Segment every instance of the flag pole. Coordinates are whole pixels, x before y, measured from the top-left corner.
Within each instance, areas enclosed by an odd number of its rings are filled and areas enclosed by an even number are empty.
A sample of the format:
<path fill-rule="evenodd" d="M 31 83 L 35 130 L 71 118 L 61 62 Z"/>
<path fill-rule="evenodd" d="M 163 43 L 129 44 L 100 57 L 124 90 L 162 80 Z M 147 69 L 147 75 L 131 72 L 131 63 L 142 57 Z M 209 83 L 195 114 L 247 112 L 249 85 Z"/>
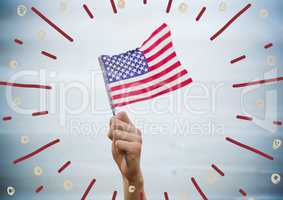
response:
<path fill-rule="evenodd" d="M 101 57 L 98 58 L 98 59 L 100 67 L 103 73 L 103 77 L 105 88 L 107 93 L 108 99 L 112 112 L 113 116 L 117 115 L 116 114 L 115 106 L 114 108 L 113 105 L 112 99 L 110 95 L 108 83 L 108 79 L 107 79 L 105 70 L 104 65 L 101 59 Z M 125 159 L 127 167 L 128 165 L 129 167 L 128 163 L 128 159 L 126 151 L 124 157 Z"/>

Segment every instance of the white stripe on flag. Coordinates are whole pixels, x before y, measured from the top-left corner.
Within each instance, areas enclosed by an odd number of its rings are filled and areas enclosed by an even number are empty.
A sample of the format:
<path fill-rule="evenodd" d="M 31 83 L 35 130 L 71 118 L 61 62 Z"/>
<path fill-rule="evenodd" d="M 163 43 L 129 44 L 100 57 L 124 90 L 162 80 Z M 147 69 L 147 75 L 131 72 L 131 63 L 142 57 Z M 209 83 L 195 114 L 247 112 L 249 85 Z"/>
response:
<path fill-rule="evenodd" d="M 161 55 L 155 59 L 148 63 L 149 67 L 150 67 L 156 64 L 168 56 L 174 52 L 174 50 L 175 49 L 171 48 L 169 49 Z"/>
<path fill-rule="evenodd" d="M 143 51 L 145 50 L 151 46 L 155 42 L 160 38 L 166 34 L 166 33 L 170 32 L 170 30 L 168 26 L 162 30 L 152 38 L 144 45 L 139 49 Z"/>
<path fill-rule="evenodd" d="M 143 93 L 139 95 L 131 96 L 124 98 L 114 100 L 112 99 L 113 104 L 116 104 L 130 101 L 142 98 L 145 98 L 158 93 L 162 91 L 172 87 L 181 83 L 184 81 L 189 79 L 188 74 L 187 74 L 183 76 L 182 76 L 176 80 L 162 86 L 154 90 L 149 91 L 145 93 Z"/>
<path fill-rule="evenodd" d="M 147 83 L 140 85 L 134 86 L 127 88 L 126 88 L 119 90 L 113 91 L 110 93 L 111 95 L 112 96 L 123 93 L 126 93 L 137 90 L 144 88 L 146 88 L 156 84 L 174 75 L 178 73 L 184 69 L 184 68 L 180 66 L 170 72 L 157 79 L 155 79 Z"/>

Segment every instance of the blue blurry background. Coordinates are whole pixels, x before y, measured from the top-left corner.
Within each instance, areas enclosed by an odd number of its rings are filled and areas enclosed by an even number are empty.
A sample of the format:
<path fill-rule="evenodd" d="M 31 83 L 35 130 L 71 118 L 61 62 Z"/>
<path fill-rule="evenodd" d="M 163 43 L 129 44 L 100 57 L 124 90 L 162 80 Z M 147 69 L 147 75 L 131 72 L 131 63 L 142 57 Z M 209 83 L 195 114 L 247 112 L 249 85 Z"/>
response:
<path fill-rule="evenodd" d="M 281 182 L 276 185 L 271 182 L 271 175 L 275 173 L 282 174 L 283 170 L 282 146 L 274 151 L 272 147 L 274 139 L 282 139 L 282 127 L 272 126 L 272 120 L 283 120 L 282 95 L 282 83 L 272 84 L 246 89 L 234 89 L 231 84 L 260 79 L 282 76 L 283 25 L 283 2 L 279 0 L 224 1 L 212 0 L 197 1 L 175 0 L 168 15 L 165 11 L 168 1 L 148 0 L 148 5 L 143 5 L 141 0 L 132 1 L 126 0 L 124 9 L 118 7 L 118 15 L 113 14 L 109 1 L 88 0 L 84 1 L 66 0 L 40 1 L 0 0 L 0 81 L 12 81 L 24 83 L 40 83 L 54 86 L 50 91 L 31 89 L 0 87 L 0 117 L 10 115 L 14 118 L 8 122 L 0 121 L 0 199 L 80 199 L 91 179 L 95 177 L 97 181 L 88 199 L 110 199 L 114 190 L 118 190 L 118 199 L 122 199 L 122 184 L 120 175 L 111 155 L 111 144 L 106 137 L 108 121 L 111 115 L 101 73 L 96 59 L 102 54 L 118 54 L 140 46 L 153 30 L 165 21 L 171 28 L 175 47 L 180 59 L 193 78 L 194 83 L 187 87 L 152 101 L 135 104 L 121 109 L 127 111 L 137 125 L 143 132 L 143 144 L 142 165 L 148 199 L 162 199 L 164 190 L 168 192 L 170 199 L 202 199 L 190 183 L 190 177 L 194 176 L 209 199 L 243 199 L 238 191 L 240 187 L 247 191 L 249 199 L 268 200 L 283 200 L 283 186 Z M 33 5 L 39 9 L 74 38 L 74 42 L 70 43 L 30 10 Z M 251 3 L 252 7 L 212 43 L 209 39 L 224 23 L 247 3 Z M 225 141 L 226 135 L 244 143 L 258 148 L 273 156 L 276 160 L 270 161 L 252 153 L 241 149 Z M 13 160 L 55 139 L 60 138 L 61 142 L 32 159 L 13 165 Z M 258 119 L 255 123 L 235 119 L 237 114 L 246 114 Z M 69 159 L 73 163 L 62 175 L 57 173 L 58 168 Z M 220 177 L 210 166 L 213 162 L 225 172 L 225 177 Z M 83 3 L 87 4 L 94 14 L 94 19 L 90 19 L 82 8 Z M 40 54 L 42 50 L 56 54 L 58 60 L 52 60 Z M 208 7 L 200 21 L 196 23 L 195 18 L 202 6 Z M 244 61 L 231 65 L 230 60 L 244 54 L 248 57 Z M 49 110 L 49 116 L 32 117 L 31 112 Z M 17 15 L 17 8 L 20 4 L 27 7 L 27 13 L 23 16 Z M 8 186 L 12 186 L 17 190 L 14 196 L 8 196 L 6 190 Z M 43 170 L 42 176 L 36 176 L 33 169 L 38 166 Z M 44 191 L 38 194 L 34 192 L 38 185 L 44 185 Z M 24 45 L 17 45 L 12 41 L 16 38 L 23 40 Z M 275 46 L 264 50 L 263 46 L 271 41 Z M 66 179 L 73 184 L 72 188 L 64 187 Z M 22 136 L 28 137 L 29 141 L 26 145 L 21 140 Z M 187 5 L 187 10 L 179 9 L 183 2 Z"/>

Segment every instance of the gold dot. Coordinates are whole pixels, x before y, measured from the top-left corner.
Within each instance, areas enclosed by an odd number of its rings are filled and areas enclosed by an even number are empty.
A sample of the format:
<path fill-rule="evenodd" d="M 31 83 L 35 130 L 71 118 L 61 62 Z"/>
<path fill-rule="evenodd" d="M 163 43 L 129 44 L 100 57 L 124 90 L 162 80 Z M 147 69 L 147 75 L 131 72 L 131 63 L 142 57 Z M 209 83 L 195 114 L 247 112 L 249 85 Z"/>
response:
<path fill-rule="evenodd" d="M 21 16 L 22 17 L 26 15 L 27 11 L 27 7 L 24 5 L 21 5 L 17 6 L 17 12 L 18 16 Z"/>
<path fill-rule="evenodd" d="M 211 172 L 210 171 L 207 177 L 207 182 L 212 185 L 213 184 L 216 182 L 217 178 L 215 173 Z"/>
<path fill-rule="evenodd" d="M 37 176 L 41 176 L 43 173 L 43 171 L 41 167 L 37 166 L 34 168 L 34 174 Z"/>
<path fill-rule="evenodd" d="M 219 5 L 219 11 L 226 11 L 227 9 L 227 3 L 222 1 Z"/>
<path fill-rule="evenodd" d="M 62 13 L 66 13 L 68 5 L 68 4 L 67 0 L 61 0 L 60 3 L 60 12 Z"/>
<path fill-rule="evenodd" d="M 263 108 L 265 104 L 264 100 L 260 99 L 259 98 L 256 102 L 256 107 L 259 108 Z"/>
<path fill-rule="evenodd" d="M 268 17 L 269 14 L 267 10 L 265 9 L 261 9 L 259 12 L 260 17 L 264 18 Z"/>
<path fill-rule="evenodd" d="M 16 106 L 22 105 L 21 104 L 21 98 L 19 97 L 14 97 L 13 101 Z"/>
<path fill-rule="evenodd" d="M 188 11 L 188 4 L 184 2 L 182 2 L 181 4 L 180 2 L 179 8 L 178 8 L 180 12 L 184 13 Z"/>
<path fill-rule="evenodd" d="M 67 191 L 71 190 L 73 186 L 73 183 L 69 180 L 65 180 L 64 183 L 64 189 Z"/>
<path fill-rule="evenodd" d="M 9 67 L 13 69 L 17 68 L 18 64 L 16 60 L 10 60 L 9 63 Z"/>
<path fill-rule="evenodd" d="M 279 174 L 277 173 L 273 173 L 271 177 L 271 180 L 273 184 L 278 184 L 280 182 L 281 178 Z"/>
<path fill-rule="evenodd" d="M 273 66 L 276 65 L 277 61 L 275 56 L 270 55 L 268 56 L 267 57 L 267 63 L 269 66 Z"/>
<path fill-rule="evenodd" d="M 272 147 L 274 151 L 275 150 L 279 148 L 280 148 L 281 144 L 282 146 L 282 141 L 279 139 L 274 139 Z"/>
<path fill-rule="evenodd" d="M 13 196 L 16 192 L 16 190 L 13 186 L 9 186 L 8 188 L 7 186 L 7 192 L 9 196 Z"/>
<path fill-rule="evenodd" d="M 135 192 L 136 188 L 135 186 L 131 185 L 130 185 L 128 189 L 129 193 L 131 193 Z"/>
<path fill-rule="evenodd" d="M 46 35 L 46 33 L 42 30 L 41 30 L 37 32 L 37 38 L 40 40 L 44 40 Z"/>
<path fill-rule="evenodd" d="M 118 0 L 118 3 L 117 4 L 120 9 L 124 9 L 125 7 L 125 3 L 126 5 L 125 0 Z"/>
<path fill-rule="evenodd" d="M 21 136 L 21 144 L 28 144 L 29 142 L 29 137 L 27 136 Z"/>

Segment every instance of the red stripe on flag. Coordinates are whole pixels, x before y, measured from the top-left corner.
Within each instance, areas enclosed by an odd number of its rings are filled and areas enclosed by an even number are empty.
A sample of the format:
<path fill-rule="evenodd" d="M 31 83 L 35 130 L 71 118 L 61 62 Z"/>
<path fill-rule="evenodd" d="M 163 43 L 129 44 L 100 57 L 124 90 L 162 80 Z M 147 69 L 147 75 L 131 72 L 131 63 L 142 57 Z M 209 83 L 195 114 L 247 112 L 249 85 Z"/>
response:
<path fill-rule="evenodd" d="M 171 36 L 170 30 L 169 32 L 168 32 L 161 37 L 157 40 L 149 47 L 143 51 L 145 55 L 146 54 L 148 53 L 152 50 L 162 42 Z"/>
<path fill-rule="evenodd" d="M 144 79 L 121 85 L 115 86 L 110 89 L 111 91 L 115 91 L 131 87 L 136 86 L 143 84 L 145 84 L 151 81 L 159 78 L 170 72 L 180 66 L 181 66 L 181 63 L 179 61 L 162 71 L 158 73 Z"/>
<path fill-rule="evenodd" d="M 178 84 L 173 86 L 173 87 L 167 89 L 155 94 L 144 98 L 136 99 L 131 101 L 119 103 L 117 104 L 113 104 L 113 107 L 119 107 L 124 106 L 129 104 L 138 102 L 146 100 L 152 99 L 154 98 L 170 92 L 173 91 L 174 91 L 187 85 L 191 83 L 192 81 L 192 79 L 190 78 Z"/>
<path fill-rule="evenodd" d="M 173 47 L 173 43 L 171 42 L 166 45 L 156 53 L 148 58 L 147 59 L 148 62 L 150 62 L 157 58 L 169 49 Z"/>
<path fill-rule="evenodd" d="M 172 52 L 172 53 L 159 62 L 154 65 L 153 65 L 149 67 L 149 71 L 152 71 L 162 66 L 177 56 L 175 52 Z"/>
<path fill-rule="evenodd" d="M 178 73 L 154 85 L 150 86 L 149 87 L 138 90 L 133 91 L 126 93 L 124 93 L 112 96 L 112 99 L 116 99 L 125 98 L 131 96 L 139 95 L 156 89 L 162 87 L 162 86 L 167 84 L 175 80 L 176 80 L 181 77 L 188 73 L 187 70 L 184 69 Z"/>
<path fill-rule="evenodd" d="M 163 23 L 165 24 L 163 24 L 152 33 L 152 35 L 141 45 L 143 46 L 147 43 L 155 36 L 165 28 L 167 27 L 167 24 Z"/>

